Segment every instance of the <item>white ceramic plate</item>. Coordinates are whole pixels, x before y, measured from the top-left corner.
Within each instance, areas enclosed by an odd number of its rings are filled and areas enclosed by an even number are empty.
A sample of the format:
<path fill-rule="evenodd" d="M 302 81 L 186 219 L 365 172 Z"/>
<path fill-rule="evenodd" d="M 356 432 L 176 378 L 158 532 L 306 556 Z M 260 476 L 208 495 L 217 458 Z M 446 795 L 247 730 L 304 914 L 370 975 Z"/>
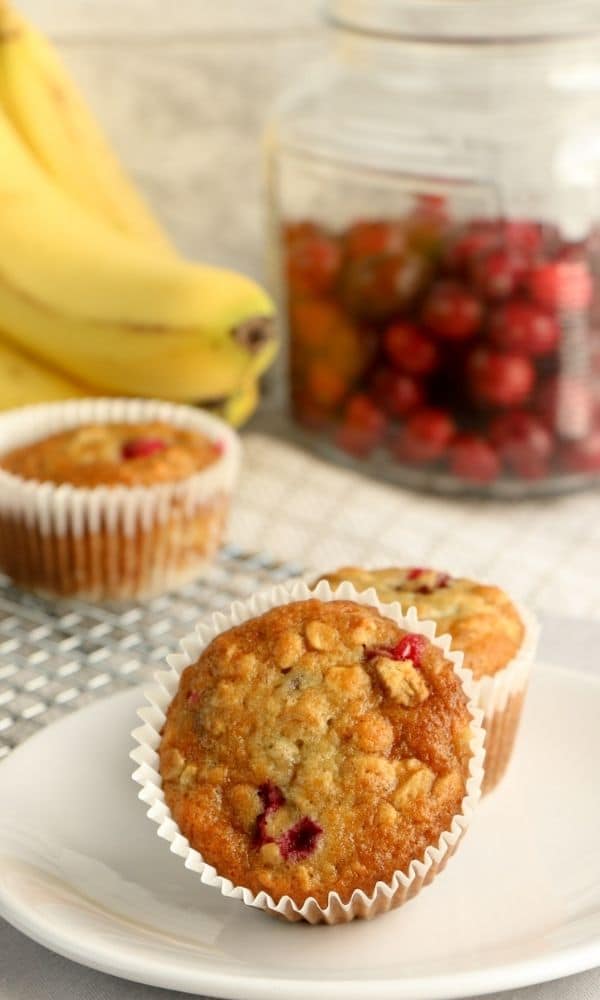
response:
<path fill-rule="evenodd" d="M 83 964 L 139 982 L 218 997 L 264 1000 L 302 1000 L 320 998 L 416 1000 L 463 997 L 544 981 L 600 965 L 600 796 L 597 791 L 600 756 L 600 680 L 560 668 L 539 667 L 534 675 L 517 753 L 506 781 L 482 806 L 460 850 L 435 885 L 399 911 L 373 921 L 332 928 L 283 924 L 203 887 L 156 836 L 130 778 L 130 732 L 141 697 L 138 689 L 101 701 L 47 728 L 21 746 L 0 767 L 0 914 L 38 942 Z"/>

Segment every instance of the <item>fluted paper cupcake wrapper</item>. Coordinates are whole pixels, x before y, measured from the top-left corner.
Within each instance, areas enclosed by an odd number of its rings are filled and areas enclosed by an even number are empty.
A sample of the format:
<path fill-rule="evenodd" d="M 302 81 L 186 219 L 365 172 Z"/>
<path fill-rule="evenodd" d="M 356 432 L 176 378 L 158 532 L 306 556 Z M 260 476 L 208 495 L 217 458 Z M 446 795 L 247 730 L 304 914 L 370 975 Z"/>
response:
<path fill-rule="evenodd" d="M 515 602 L 516 609 L 524 625 L 524 637 L 516 656 L 502 669 L 495 674 L 473 680 L 476 703 L 483 713 L 483 722 L 486 732 L 486 752 L 483 794 L 487 794 L 499 783 L 507 768 L 513 751 L 528 683 L 537 647 L 540 629 L 537 619 L 529 609 Z"/>
<path fill-rule="evenodd" d="M 323 580 L 313 591 L 301 580 L 256 595 L 245 602 L 234 602 L 228 614 L 214 613 L 211 623 L 201 624 L 181 642 L 181 652 L 168 657 L 169 670 L 156 673 L 156 683 L 143 692 L 149 705 L 140 709 L 137 714 L 144 723 L 131 733 L 138 746 L 130 755 L 138 766 L 132 777 L 141 787 L 139 798 L 148 806 L 147 815 L 157 826 L 158 836 L 168 842 L 171 851 L 181 857 L 186 867 L 197 875 L 203 884 L 217 889 L 225 896 L 292 921 L 324 922 L 330 924 L 347 922 L 357 917 L 369 918 L 398 906 L 413 896 L 441 871 L 459 843 L 470 822 L 480 797 L 483 776 L 484 740 L 481 711 L 476 707 L 471 674 L 462 668 L 462 654 L 451 650 L 449 636 L 436 637 L 434 622 L 419 620 L 414 607 L 403 614 L 399 604 L 382 604 L 373 589 L 358 593 L 347 581 L 335 591 Z M 235 885 L 204 860 L 201 854 L 192 847 L 175 822 L 165 801 L 159 767 L 158 750 L 168 707 L 177 690 L 182 670 L 195 662 L 206 647 L 218 634 L 275 607 L 314 597 L 322 601 L 351 600 L 363 605 L 373 606 L 404 629 L 424 635 L 443 651 L 460 680 L 468 700 L 468 707 L 471 718 L 471 757 L 465 794 L 460 813 L 454 816 L 449 828 L 424 852 L 424 856 L 413 860 L 405 871 L 396 871 L 389 883 L 378 881 L 370 895 L 357 889 L 345 903 L 335 891 L 329 894 L 327 906 L 322 906 L 311 896 L 300 907 L 287 895 L 276 901 L 265 891 L 255 894 L 246 887 Z"/>
<path fill-rule="evenodd" d="M 97 599 L 130 599 L 150 596 L 196 577 L 219 545 L 230 496 L 238 470 L 240 449 L 238 436 L 221 420 L 199 409 L 153 400 L 110 398 L 94 398 L 26 407 L 0 416 L 0 448 L 3 453 L 53 434 L 89 424 L 131 423 L 158 421 L 200 433 L 222 445 L 222 453 L 213 464 L 183 480 L 147 486 L 101 486 L 86 488 L 28 480 L 0 468 L 0 568 L 22 585 L 44 592 Z"/>

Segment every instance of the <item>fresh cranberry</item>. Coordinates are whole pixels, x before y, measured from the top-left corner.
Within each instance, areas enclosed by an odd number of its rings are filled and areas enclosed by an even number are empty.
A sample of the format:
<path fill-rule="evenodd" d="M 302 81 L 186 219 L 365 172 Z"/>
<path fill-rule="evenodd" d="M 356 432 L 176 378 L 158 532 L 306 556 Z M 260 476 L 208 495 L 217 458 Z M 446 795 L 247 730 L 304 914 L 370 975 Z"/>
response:
<path fill-rule="evenodd" d="M 536 223 L 520 220 L 512 220 L 503 222 L 502 230 L 503 240 L 508 247 L 520 250 L 531 258 L 535 256 L 541 249 L 543 238 L 543 233 L 541 227 Z"/>
<path fill-rule="evenodd" d="M 593 395 L 586 381 L 582 378 L 566 375 L 558 375 L 546 379 L 537 391 L 534 401 L 535 408 L 550 429 L 562 437 L 577 439 L 587 435 L 592 425 L 595 407 Z"/>
<path fill-rule="evenodd" d="M 491 342 L 502 350 L 514 351 L 536 357 L 550 354 L 557 348 L 560 337 L 560 327 L 555 317 L 538 305 L 523 299 L 514 299 L 498 307 L 491 316 L 489 330 Z"/>
<path fill-rule="evenodd" d="M 289 243 L 287 267 L 287 276 L 290 289 L 295 293 L 304 294 L 323 294 L 332 289 L 338 275 L 341 259 L 341 252 L 337 241 L 326 233 L 317 231 L 302 238 L 298 237 Z"/>
<path fill-rule="evenodd" d="M 533 299 L 545 308 L 561 310 L 584 310 L 590 305 L 593 295 L 593 281 L 589 268 L 584 260 L 566 258 L 540 264 L 533 268 L 529 277 L 529 289 Z"/>
<path fill-rule="evenodd" d="M 424 256 L 412 251 L 363 258 L 351 259 L 344 268 L 341 285 L 341 294 L 345 307 L 353 316 L 370 321 L 384 322 L 410 305 L 423 289 L 429 274 L 429 266 Z"/>
<path fill-rule="evenodd" d="M 393 446 L 394 454 L 399 460 L 414 463 L 425 463 L 439 458 L 443 455 L 455 433 L 456 429 L 453 419 L 446 411 L 434 408 L 424 408 L 411 416 L 404 427 L 400 431 Z"/>
<path fill-rule="evenodd" d="M 489 427 L 489 436 L 507 467 L 523 479 L 542 479 L 549 472 L 549 460 L 553 450 L 553 439 L 547 427 L 539 417 L 522 410 L 513 410 L 494 419 Z"/>
<path fill-rule="evenodd" d="M 309 857 L 316 849 L 319 838 L 323 832 L 323 828 L 316 822 L 308 817 L 303 817 L 293 826 L 282 834 L 278 841 L 278 845 L 282 856 L 285 860 L 294 861 Z"/>
<path fill-rule="evenodd" d="M 374 256 L 386 253 L 393 253 L 404 250 L 406 243 L 406 236 L 405 227 L 399 222 L 376 221 L 360 221 L 352 225 L 345 234 L 344 247 L 346 254 L 351 257 L 359 257 Z"/>
<path fill-rule="evenodd" d="M 435 344 L 414 325 L 408 322 L 395 322 L 384 331 L 383 342 L 384 349 L 392 365 L 400 371 L 413 375 L 425 375 L 431 373 L 437 366 L 439 355 L 438 349 Z"/>
<path fill-rule="evenodd" d="M 304 426 L 313 430 L 322 430 L 330 424 L 332 419 L 332 411 L 317 405 L 308 394 L 304 390 L 294 387 L 292 391 L 292 404 L 295 419 Z"/>
<path fill-rule="evenodd" d="M 582 440 L 564 445 L 561 452 L 562 464 L 567 471 L 574 473 L 593 473 L 600 472 L 600 430 L 596 430 Z"/>
<path fill-rule="evenodd" d="M 423 405 L 425 401 L 425 393 L 422 383 L 409 375 L 386 369 L 380 369 L 374 373 L 370 385 L 371 394 L 374 402 L 392 417 L 401 418 Z"/>
<path fill-rule="evenodd" d="M 490 222 L 475 220 L 467 226 L 453 233 L 445 249 L 444 260 L 447 270 L 458 275 L 466 273 L 471 263 L 482 254 L 500 246 L 500 239 L 497 225 Z"/>
<path fill-rule="evenodd" d="M 506 407 L 519 405 L 530 395 L 535 381 L 535 370 L 529 359 L 513 353 L 501 353 L 482 347 L 473 350 L 467 362 L 467 373 L 472 393 L 477 400 L 488 405 Z"/>
<path fill-rule="evenodd" d="M 372 659 L 381 656 L 397 661 L 406 660 L 410 659 L 416 667 L 420 666 L 423 654 L 428 644 L 427 638 L 421 634 L 413 633 L 407 633 L 395 644 L 391 646 L 378 646 L 365 649 L 365 658 Z"/>
<path fill-rule="evenodd" d="M 455 282 L 443 281 L 433 285 L 424 305 L 423 320 L 429 330 L 442 339 L 454 341 L 467 339 L 475 334 L 482 321 L 482 307 L 480 301 L 465 287 Z"/>
<path fill-rule="evenodd" d="M 385 435 L 387 421 L 385 416 L 369 397 L 363 394 L 357 394 L 348 401 L 344 415 L 344 421 L 336 434 L 336 444 L 344 450 L 357 457 L 367 457 L 373 449 L 381 443 Z"/>
<path fill-rule="evenodd" d="M 508 249 L 496 249 L 483 254 L 474 260 L 471 267 L 471 278 L 478 291 L 485 297 L 491 299 L 504 299 L 512 295 L 518 288 L 527 273 L 527 260 L 520 251 Z"/>
<path fill-rule="evenodd" d="M 326 409 L 335 408 L 343 399 L 347 390 L 347 385 L 343 377 L 326 361 L 316 360 L 311 365 L 307 374 L 306 386 L 309 394 L 316 404 Z"/>
<path fill-rule="evenodd" d="M 494 449 L 485 439 L 474 434 L 464 433 L 456 436 L 450 446 L 449 451 L 449 465 L 451 473 L 460 479 L 479 484 L 488 484 L 497 478 L 500 472 L 500 461 Z"/>
<path fill-rule="evenodd" d="M 164 440 L 158 438 L 142 437 L 137 438 L 133 438 L 123 443 L 121 451 L 122 457 L 127 460 L 148 457 L 163 451 L 166 447 Z"/>
<path fill-rule="evenodd" d="M 338 327 L 345 322 L 344 315 L 337 305 L 331 302 L 314 299 L 300 299 L 291 303 L 290 312 L 290 318 L 294 341 L 300 343 L 303 348 L 315 351 L 322 350 L 328 343 Z"/>
<path fill-rule="evenodd" d="M 434 593 L 436 590 L 446 588 L 452 580 L 450 574 L 442 572 L 438 572 L 432 584 L 425 584 L 415 587 L 415 592 L 426 595 Z M 407 580 L 412 581 L 418 580 L 422 576 L 431 572 L 431 570 L 418 567 L 410 569 L 407 575 Z"/>
<path fill-rule="evenodd" d="M 292 244 L 314 238 L 320 235 L 321 230 L 316 223 L 306 220 L 302 220 L 297 222 L 287 223 L 284 227 L 284 239 L 287 244 Z"/>

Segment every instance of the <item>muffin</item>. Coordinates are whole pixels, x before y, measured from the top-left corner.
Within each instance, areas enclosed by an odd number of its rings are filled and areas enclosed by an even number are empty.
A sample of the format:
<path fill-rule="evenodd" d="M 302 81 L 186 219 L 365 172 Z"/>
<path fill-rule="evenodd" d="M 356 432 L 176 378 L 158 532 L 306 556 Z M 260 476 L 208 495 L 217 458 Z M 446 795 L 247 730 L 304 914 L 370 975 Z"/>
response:
<path fill-rule="evenodd" d="M 236 436 L 220 420 L 194 409 L 156 402 L 118 399 L 77 401 L 26 408 L 0 417 L 0 569 L 21 586 L 47 594 L 99 600 L 117 600 L 149 597 L 195 578 L 213 556 L 221 540 L 237 465 L 238 451 Z"/>
<path fill-rule="evenodd" d="M 484 584 L 465 578 L 455 578 L 442 571 L 417 567 L 368 570 L 357 567 L 344 567 L 323 577 L 335 588 L 348 579 L 359 592 L 374 587 L 380 599 L 385 602 L 399 601 L 403 608 L 414 606 L 420 618 L 434 620 L 439 634 L 449 633 L 454 647 L 463 653 L 463 666 L 472 672 L 479 706 L 483 710 L 486 733 L 486 755 L 483 791 L 488 792 L 498 784 L 505 772 L 511 756 L 518 728 L 537 636 L 537 628 L 528 613 L 518 608 L 499 587 Z"/>
<path fill-rule="evenodd" d="M 399 623 L 358 598 L 329 600 L 330 588 L 322 588 L 315 599 L 305 587 L 298 601 L 293 587 L 270 608 L 218 633 L 193 659 L 189 656 L 168 710 L 158 744 L 159 770 L 165 808 L 188 844 L 221 880 L 287 917 L 331 921 L 369 915 L 399 905 L 442 867 L 458 841 L 464 822 L 464 803 L 475 798 L 472 773 L 475 755 L 473 713 L 454 661 L 412 621 Z M 388 888 L 387 896 L 378 892 L 380 882 Z M 420 875 L 414 868 L 431 863 Z M 442 845 L 442 854 L 427 858 Z"/>

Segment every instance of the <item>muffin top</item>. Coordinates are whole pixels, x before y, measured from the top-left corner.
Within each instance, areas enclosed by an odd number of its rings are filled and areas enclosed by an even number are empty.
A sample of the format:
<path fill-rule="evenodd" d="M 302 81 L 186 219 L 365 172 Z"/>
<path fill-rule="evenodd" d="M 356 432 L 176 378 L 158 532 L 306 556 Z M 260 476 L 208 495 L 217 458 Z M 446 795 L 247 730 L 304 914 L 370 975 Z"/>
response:
<path fill-rule="evenodd" d="M 378 880 L 389 881 L 396 870 L 404 871 L 449 829 L 465 794 L 470 758 L 471 719 L 460 680 L 441 650 L 423 636 L 406 632 L 371 607 L 348 601 L 323 602 L 309 599 L 279 607 L 215 637 L 196 663 L 184 670 L 177 693 L 168 710 L 159 752 L 165 800 L 182 832 L 219 874 L 257 893 L 263 889 L 277 901 L 288 894 L 299 907 L 311 896 L 325 906 L 329 891 L 337 891 L 345 901 L 356 888 L 371 894 Z"/>
<path fill-rule="evenodd" d="M 221 445 L 200 433 L 157 421 L 138 423 L 111 423 L 84 425 L 47 437 L 9 452 L 0 458 L 0 467 L 23 478 L 58 484 L 70 484 L 77 487 L 114 486 L 144 486 L 184 479 L 214 463 L 222 452 Z"/>
<path fill-rule="evenodd" d="M 481 584 L 466 578 L 454 578 L 447 573 L 433 569 L 416 567 L 368 570 L 357 567 L 344 567 L 322 576 L 334 589 L 347 579 L 359 592 L 374 586 L 381 601 L 386 602 L 399 601 L 405 611 L 410 605 L 415 607 L 420 618 L 437 622 L 437 634 L 449 633 L 453 640 L 453 647 L 464 653 L 464 666 L 472 671 L 475 678 L 492 675 L 504 668 L 517 653 L 524 637 L 524 625 L 515 607 L 505 593 L 499 587 Z"/>

